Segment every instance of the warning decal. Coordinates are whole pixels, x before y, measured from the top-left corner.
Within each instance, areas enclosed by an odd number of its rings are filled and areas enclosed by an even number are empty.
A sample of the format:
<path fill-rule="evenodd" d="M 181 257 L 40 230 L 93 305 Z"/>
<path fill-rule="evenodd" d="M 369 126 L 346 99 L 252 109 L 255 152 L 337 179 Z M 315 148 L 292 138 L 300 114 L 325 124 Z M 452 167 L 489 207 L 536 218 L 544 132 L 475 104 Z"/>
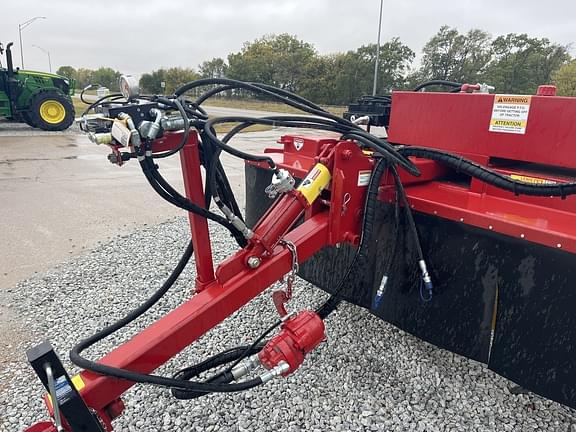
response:
<path fill-rule="evenodd" d="M 371 175 L 371 171 L 369 170 L 363 170 L 358 172 L 358 177 L 357 186 L 365 186 L 369 184 L 370 179 Z"/>
<path fill-rule="evenodd" d="M 535 177 L 522 175 L 512 174 L 510 176 L 511 179 L 523 182 L 524 183 L 534 184 L 541 185 L 552 185 L 557 184 L 557 182 L 552 180 Z"/>
<path fill-rule="evenodd" d="M 531 100 L 531 96 L 519 95 L 495 95 L 491 119 L 490 120 L 489 132 L 498 132 L 518 134 L 524 134 L 526 129 Z"/>

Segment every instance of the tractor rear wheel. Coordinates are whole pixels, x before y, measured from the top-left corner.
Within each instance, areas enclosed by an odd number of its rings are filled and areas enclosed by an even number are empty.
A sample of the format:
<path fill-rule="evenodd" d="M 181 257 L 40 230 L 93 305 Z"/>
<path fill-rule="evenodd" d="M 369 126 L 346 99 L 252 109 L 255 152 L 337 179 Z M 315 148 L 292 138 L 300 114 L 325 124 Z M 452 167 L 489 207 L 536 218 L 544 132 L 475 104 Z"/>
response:
<path fill-rule="evenodd" d="M 66 129 L 73 123 L 75 114 L 73 105 L 67 97 L 57 92 L 41 92 L 32 99 L 28 113 L 31 122 L 38 128 L 49 131 L 61 131 Z"/>

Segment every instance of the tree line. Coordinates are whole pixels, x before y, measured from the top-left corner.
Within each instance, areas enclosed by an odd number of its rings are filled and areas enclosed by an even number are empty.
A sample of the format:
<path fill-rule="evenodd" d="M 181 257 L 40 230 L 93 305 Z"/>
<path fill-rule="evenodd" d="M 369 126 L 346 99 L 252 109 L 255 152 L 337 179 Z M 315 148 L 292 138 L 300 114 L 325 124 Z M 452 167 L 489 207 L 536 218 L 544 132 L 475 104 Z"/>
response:
<path fill-rule="evenodd" d="M 455 28 L 444 26 L 423 46 L 420 66 L 414 67 L 415 52 L 398 38 L 393 38 L 380 46 L 378 77 L 378 94 L 385 94 L 394 89 L 411 89 L 421 82 L 433 79 L 439 79 L 467 83 L 486 83 L 494 86 L 499 93 L 534 94 L 539 84 L 556 83 L 559 94 L 576 96 L 576 60 L 572 60 L 567 47 L 543 38 L 534 38 L 524 34 L 511 33 L 494 38 L 487 32 L 477 29 L 461 33 Z M 159 69 L 142 75 L 139 82 L 144 92 L 170 94 L 180 84 L 200 78 L 227 78 L 264 83 L 282 88 L 322 104 L 347 104 L 366 94 L 371 94 L 377 50 L 376 44 L 368 44 L 351 51 L 320 55 L 313 45 L 288 34 L 266 36 L 244 44 L 240 51 L 228 55 L 226 59 L 217 57 L 204 62 L 196 68 L 177 68 Z M 80 88 L 92 81 L 114 89 L 120 73 L 109 68 L 102 68 L 92 71 L 64 66 L 57 72 L 75 78 Z M 242 91 L 229 91 L 226 96 L 246 96 Z"/>

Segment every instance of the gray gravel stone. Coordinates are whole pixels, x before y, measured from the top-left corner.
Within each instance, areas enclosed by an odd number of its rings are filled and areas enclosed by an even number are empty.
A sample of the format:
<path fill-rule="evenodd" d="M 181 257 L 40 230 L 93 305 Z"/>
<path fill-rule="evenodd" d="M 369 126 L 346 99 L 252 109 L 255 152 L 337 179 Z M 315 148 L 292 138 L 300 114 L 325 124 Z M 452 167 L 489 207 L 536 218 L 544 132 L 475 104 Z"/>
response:
<path fill-rule="evenodd" d="M 175 401 L 166 389 L 137 385 L 125 394 L 126 412 L 114 423 L 117 431 L 157 431 L 162 430 L 213 431 L 370 431 L 576 431 L 576 412 L 532 394 L 515 396 L 509 393 L 510 382 L 487 370 L 485 366 L 431 346 L 377 319 L 362 309 L 345 303 L 326 321 L 328 339 L 307 358 L 300 370 L 288 378 L 275 380 L 260 388 L 237 394 L 217 394 L 190 401 Z M 52 341 L 71 374 L 79 371 L 67 360 L 67 352 L 79 340 L 122 316 L 126 311 L 137 306 L 163 282 L 185 248 L 189 234 L 187 221 L 182 218 L 119 238 L 44 274 L 16 285 L 6 301 L 16 312 L 30 336 L 16 347 L 23 353 L 21 362 L 0 365 L 0 431 L 18 431 L 47 416 L 41 400 L 41 385 L 25 361 L 24 350 L 47 337 Z M 249 342 L 277 318 L 268 290 L 157 371 L 164 376 L 229 347 Z M 176 285 L 146 316 L 86 352 L 90 358 L 97 358 L 127 339 L 137 331 L 189 298 L 194 278 L 193 265 L 189 265 Z M 312 308 L 326 298 L 326 294 L 303 281 L 298 281 L 289 310 Z M 233 252 L 229 235 L 213 226 L 215 262 L 220 261 Z"/>

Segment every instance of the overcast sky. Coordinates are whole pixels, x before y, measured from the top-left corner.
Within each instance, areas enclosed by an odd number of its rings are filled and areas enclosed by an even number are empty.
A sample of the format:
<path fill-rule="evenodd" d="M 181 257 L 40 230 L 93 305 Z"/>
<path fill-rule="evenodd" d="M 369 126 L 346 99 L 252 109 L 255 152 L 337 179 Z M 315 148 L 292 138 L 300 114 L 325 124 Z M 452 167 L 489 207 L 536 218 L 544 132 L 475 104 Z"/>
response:
<path fill-rule="evenodd" d="M 25 68 L 48 70 L 47 56 L 33 44 L 51 52 L 53 70 L 62 65 L 92 68 L 107 66 L 136 75 L 161 67 L 179 66 L 196 68 L 202 61 L 240 50 L 243 43 L 271 33 L 289 33 L 311 43 L 323 54 L 353 49 L 376 40 L 380 0 L 246 0 L 242 1 L 224 0 L 137 0 L 108 1 L 62 0 L 3 0 L 0 15 L 0 42 L 15 42 L 14 56 L 16 65 L 20 64 L 18 41 L 18 25 L 35 16 L 46 16 L 45 20 L 38 20 L 22 31 Z M 526 33 L 535 37 L 546 37 L 559 44 L 570 44 L 576 41 L 576 0 L 455 0 L 451 2 L 416 0 L 384 0 L 382 41 L 396 36 L 418 53 L 429 38 L 444 24 L 466 31 L 472 28 L 481 28 L 495 36 L 511 32 Z"/>

